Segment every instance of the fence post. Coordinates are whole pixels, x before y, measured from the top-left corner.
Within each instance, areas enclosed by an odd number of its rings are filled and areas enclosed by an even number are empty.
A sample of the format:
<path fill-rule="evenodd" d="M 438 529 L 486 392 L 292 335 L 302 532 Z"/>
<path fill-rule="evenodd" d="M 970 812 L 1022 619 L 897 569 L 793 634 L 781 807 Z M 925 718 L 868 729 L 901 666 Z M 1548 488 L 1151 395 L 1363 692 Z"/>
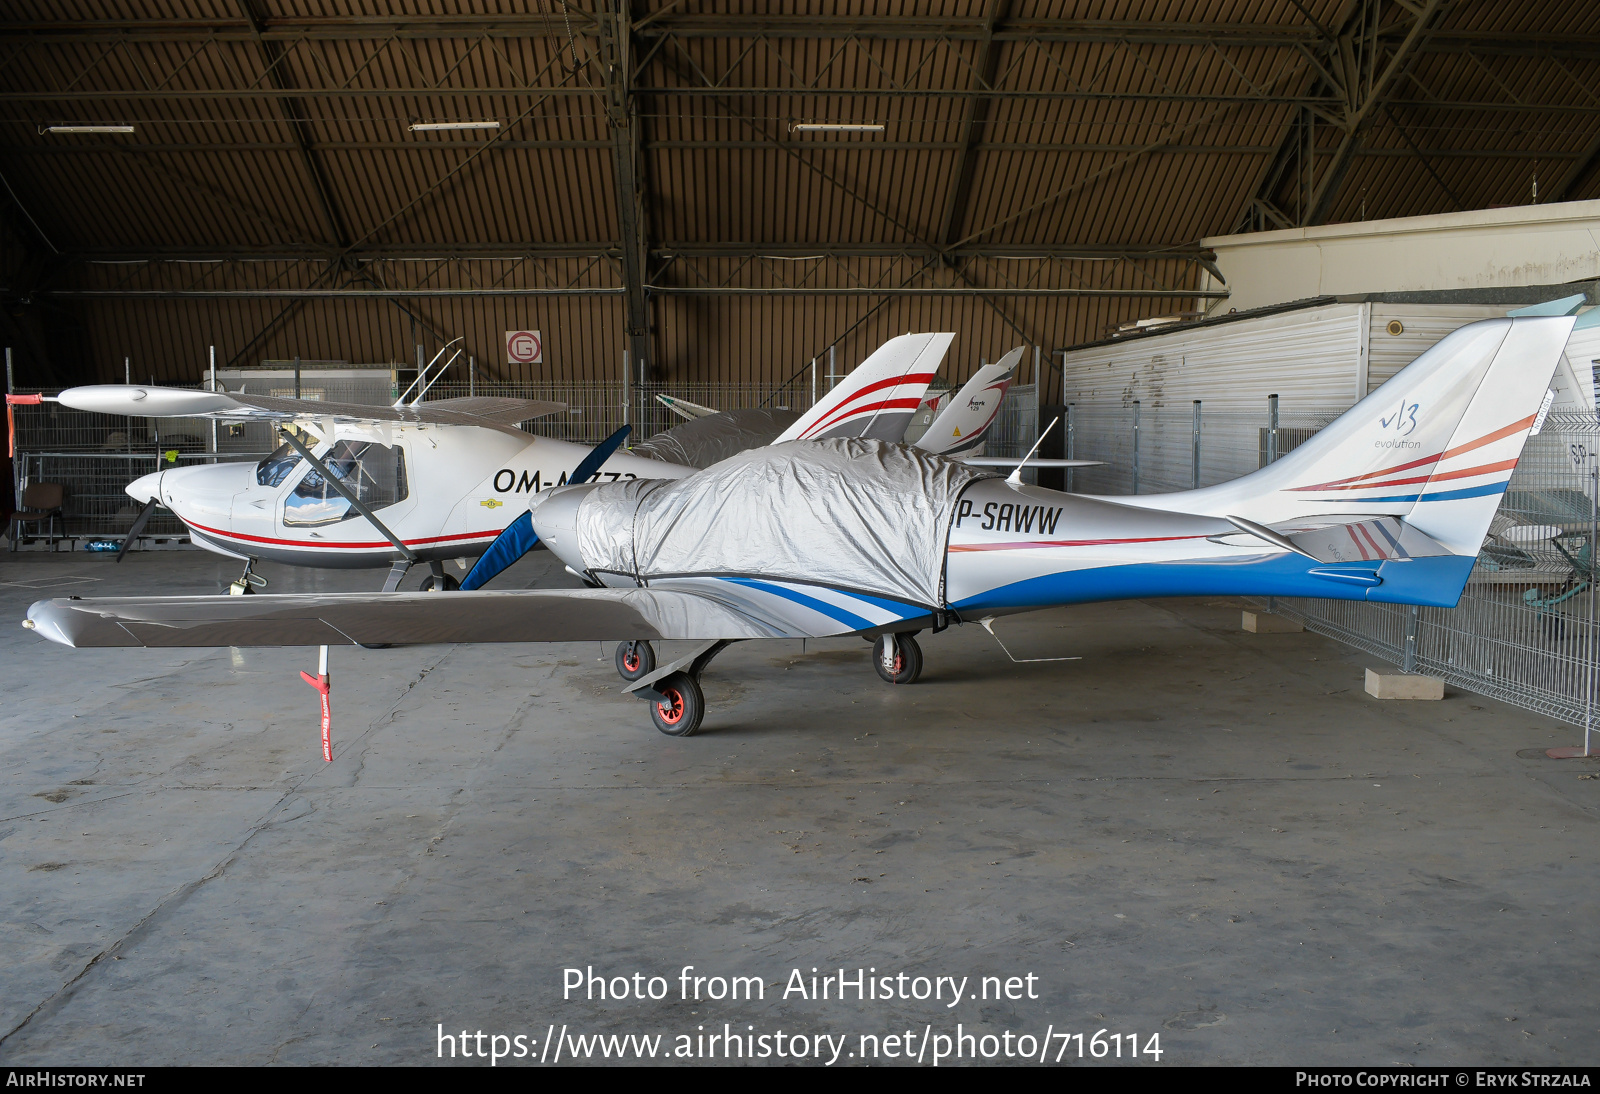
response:
<path fill-rule="evenodd" d="M 1065 447 L 1064 458 L 1070 460 L 1074 458 L 1074 426 L 1072 413 L 1073 404 L 1068 403 L 1065 407 L 1064 413 L 1065 423 Z M 1066 471 L 1066 488 L 1069 493 L 1075 489 L 1075 469 L 1069 467 Z"/>
<path fill-rule="evenodd" d="M 1278 456 L 1279 396 L 1271 393 L 1268 397 L 1268 417 L 1267 450 L 1266 463 L 1270 464 L 1275 462 Z"/>
<path fill-rule="evenodd" d="M 297 400 L 301 398 L 301 359 L 297 354 L 294 359 L 294 396 Z"/>
<path fill-rule="evenodd" d="M 831 344 L 828 348 L 828 390 L 831 392 L 836 384 L 837 380 L 835 369 L 835 346 Z"/>
<path fill-rule="evenodd" d="M 209 385 L 211 392 L 215 393 L 217 389 L 215 354 L 215 345 L 210 345 L 209 350 Z M 213 417 L 210 422 L 210 452 L 214 458 L 218 451 L 218 421 Z M 212 463 L 217 461 L 213 458 Z"/>
<path fill-rule="evenodd" d="M 1193 400 L 1192 454 L 1192 489 L 1199 489 L 1201 473 L 1201 458 L 1202 400 Z"/>
<path fill-rule="evenodd" d="M 475 397 L 475 380 L 476 374 L 475 357 L 469 355 L 469 397 Z"/>
<path fill-rule="evenodd" d="M 624 377 L 623 394 L 623 425 L 631 424 L 630 419 L 632 395 L 632 371 L 629 350 L 624 348 L 622 352 Z"/>
<path fill-rule="evenodd" d="M 1592 755 L 1591 744 L 1596 678 L 1595 589 L 1594 559 L 1597 548 L 1597 534 L 1600 530 L 1600 462 L 1591 455 L 1589 473 L 1590 481 L 1591 513 L 1589 542 L 1590 560 L 1590 571 L 1588 585 L 1588 623 L 1587 678 L 1585 713 L 1584 754 L 1586 758 Z"/>
<path fill-rule="evenodd" d="M 12 348 L 8 346 L 4 350 L 6 373 L 6 395 L 14 394 L 14 384 Z M 21 473 L 14 463 L 11 469 L 13 476 L 14 509 L 21 510 Z M 13 452 L 17 449 L 14 433 L 7 436 L 8 450 Z M 8 430 L 14 430 L 15 426 L 13 415 L 8 415 Z"/>
<path fill-rule="evenodd" d="M 1141 404 L 1139 400 L 1134 400 L 1132 406 L 1133 410 L 1132 429 L 1132 494 L 1137 495 L 1139 491 L 1140 479 L 1140 418 Z"/>
<path fill-rule="evenodd" d="M 817 400 L 817 360 L 814 355 L 811 361 L 811 391 L 810 406 L 815 407 Z"/>
<path fill-rule="evenodd" d="M 1418 634 L 1420 623 L 1420 608 L 1413 604 L 1407 611 L 1406 617 L 1401 669 L 1405 673 L 1415 673 L 1417 664 Z"/>

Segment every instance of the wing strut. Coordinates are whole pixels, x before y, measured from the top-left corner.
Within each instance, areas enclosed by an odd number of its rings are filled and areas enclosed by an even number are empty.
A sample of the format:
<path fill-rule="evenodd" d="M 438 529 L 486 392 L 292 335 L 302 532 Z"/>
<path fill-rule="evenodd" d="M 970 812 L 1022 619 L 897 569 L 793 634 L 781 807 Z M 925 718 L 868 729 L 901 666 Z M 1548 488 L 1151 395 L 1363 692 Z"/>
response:
<path fill-rule="evenodd" d="M 395 546 L 409 562 L 415 562 L 419 556 L 374 515 L 373 511 L 350 490 L 339 477 L 333 474 L 328 467 L 307 448 L 292 431 L 286 429 L 280 433 L 294 449 L 320 474 L 326 483 L 330 485 Z"/>

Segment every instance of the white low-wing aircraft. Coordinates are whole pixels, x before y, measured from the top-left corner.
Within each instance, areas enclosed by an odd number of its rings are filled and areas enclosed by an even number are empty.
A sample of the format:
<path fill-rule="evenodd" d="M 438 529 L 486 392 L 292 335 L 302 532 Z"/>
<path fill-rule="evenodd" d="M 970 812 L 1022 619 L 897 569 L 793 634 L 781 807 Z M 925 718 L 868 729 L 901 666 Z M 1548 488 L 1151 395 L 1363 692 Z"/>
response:
<path fill-rule="evenodd" d="M 1547 389 L 1574 322 L 1570 315 L 1494 319 L 1459 328 L 1287 457 L 1233 482 L 1194 491 L 1115 498 L 1074 495 L 1022 484 L 907 446 L 854 437 L 755 449 L 675 481 L 645 479 L 572 485 L 542 494 L 531 514 L 532 530 L 593 588 L 473 592 L 452 596 L 362 594 L 54 599 L 33 604 L 24 625 L 66 646 L 256 646 L 403 643 L 684 639 L 701 643 L 691 654 L 641 676 L 627 690 L 646 701 L 656 727 L 672 736 L 695 733 L 705 709 L 698 677 L 721 648 L 738 640 L 858 635 L 875 640 L 873 663 L 884 680 L 910 684 L 922 669 L 916 633 L 1055 605 L 1154 596 L 1269 595 L 1454 606 L 1527 439 L 1549 407 Z"/>
<path fill-rule="evenodd" d="M 528 435 L 515 423 L 562 411 L 564 404 L 476 397 L 378 407 L 132 385 L 96 385 L 65 390 L 58 401 L 73 408 L 115 415 L 209 417 L 223 421 L 272 420 L 310 434 L 309 444 L 287 431 L 283 446 L 256 465 L 235 462 L 174 468 L 143 476 L 125 490 L 146 508 L 124 544 L 132 541 L 157 503 L 180 517 L 196 545 L 246 562 L 235 593 L 265 584 L 250 568 L 260 558 L 300 567 L 391 568 L 385 591 L 394 591 L 410 566 L 425 562 L 432 571 L 423 588 L 455 588 L 458 582 L 444 573 L 443 562 L 481 555 L 541 490 L 563 484 L 594 451 L 603 451 L 599 480 L 678 478 L 697 467 L 615 450 L 623 436 L 616 434 L 602 448 Z M 899 439 L 954 336 L 919 333 L 890 339 L 776 439 L 860 436 Z"/>

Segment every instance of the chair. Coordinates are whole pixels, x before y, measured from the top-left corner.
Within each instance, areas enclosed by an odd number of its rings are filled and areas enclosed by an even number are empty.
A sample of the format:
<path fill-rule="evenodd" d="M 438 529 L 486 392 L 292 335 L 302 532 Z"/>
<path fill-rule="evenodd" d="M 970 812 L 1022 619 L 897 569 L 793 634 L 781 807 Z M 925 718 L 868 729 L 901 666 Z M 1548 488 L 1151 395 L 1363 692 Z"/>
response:
<path fill-rule="evenodd" d="M 22 509 L 12 514 L 8 532 L 11 542 L 11 550 L 15 552 L 20 539 L 22 526 L 48 524 L 49 541 L 52 546 L 57 535 L 56 522 L 61 519 L 64 533 L 64 513 L 65 485 L 61 483 L 40 482 L 31 484 L 24 489 L 22 497 Z"/>

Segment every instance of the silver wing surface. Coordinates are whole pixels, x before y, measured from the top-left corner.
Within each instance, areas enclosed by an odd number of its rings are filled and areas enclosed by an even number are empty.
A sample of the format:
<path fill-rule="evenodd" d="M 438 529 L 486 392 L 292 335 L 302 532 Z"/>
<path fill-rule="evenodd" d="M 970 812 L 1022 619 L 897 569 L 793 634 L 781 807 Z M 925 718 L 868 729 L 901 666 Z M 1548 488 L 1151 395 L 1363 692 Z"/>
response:
<path fill-rule="evenodd" d="M 367 405 L 135 385 L 93 385 L 66 389 L 58 398 L 63 405 L 86 411 L 142 417 L 201 417 L 229 421 L 318 421 L 469 426 L 488 428 L 515 434 L 517 423 L 566 411 L 565 403 L 504 397 L 466 397 L 395 406 Z"/>
<path fill-rule="evenodd" d="M 39 601 L 30 607 L 24 626 L 53 641 L 73 647 L 174 647 L 366 645 L 388 644 L 740 639 L 806 637 L 788 624 L 760 618 L 708 597 L 687 592 L 645 589 L 558 589 L 430 593 L 371 593 L 169 597 L 72 598 Z"/>

